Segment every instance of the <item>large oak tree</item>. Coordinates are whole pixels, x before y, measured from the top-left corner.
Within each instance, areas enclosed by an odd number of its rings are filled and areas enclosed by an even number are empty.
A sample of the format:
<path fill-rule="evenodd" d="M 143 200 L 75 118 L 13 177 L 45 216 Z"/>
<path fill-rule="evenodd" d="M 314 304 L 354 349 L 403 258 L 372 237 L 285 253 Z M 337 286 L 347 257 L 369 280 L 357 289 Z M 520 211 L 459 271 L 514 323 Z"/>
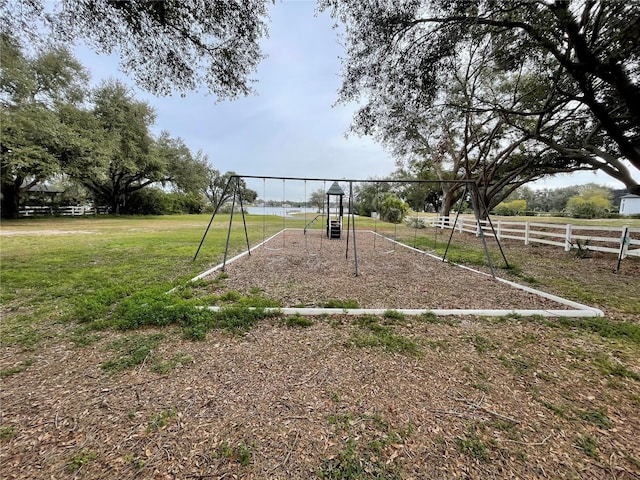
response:
<path fill-rule="evenodd" d="M 598 168 L 624 183 L 632 193 L 640 192 L 640 3 L 593 0 L 570 1 L 488 0 L 473 2 L 466 0 L 407 0 L 395 2 L 381 2 L 374 0 L 321 0 L 321 7 L 331 10 L 333 16 L 345 25 L 347 51 L 343 66 L 343 83 L 339 97 L 344 102 L 359 101 L 363 103 L 355 118 L 355 129 L 368 134 L 388 112 L 390 102 L 416 108 L 431 105 L 446 86 L 448 72 L 460 65 L 462 46 L 487 39 L 493 43 L 495 63 L 503 72 L 516 74 L 523 70 L 532 81 L 523 82 L 515 100 L 506 105 L 494 105 L 492 110 L 533 137 L 564 156 L 567 160 L 580 162 L 587 169 Z M 478 108 L 486 110 L 487 104 L 477 104 Z"/>
<path fill-rule="evenodd" d="M 65 48 L 54 48 L 44 51 L 32 57 L 24 56 L 22 46 L 11 36 L 0 33 L 0 150 L 2 217 L 15 219 L 18 215 L 21 195 L 29 188 L 61 171 L 61 160 L 71 150 L 78 148 L 75 136 L 67 121 L 70 112 L 78 111 L 86 91 L 87 73 Z"/>
<path fill-rule="evenodd" d="M 146 102 L 137 101 L 127 87 L 116 81 L 109 81 L 102 84 L 94 93 L 92 111 L 77 128 L 93 139 L 93 148 L 80 155 L 71 155 L 63 166 L 64 171 L 72 178 L 78 181 L 91 192 L 98 203 L 108 205 L 113 213 L 119 214 L 121 207 L 125 205 L 132 193 L 154 184 L 171 185 L 182 191 L 200 191 L 206 187 L 208 165 L 206 156 L 199 152 L 194 157 L 181 138 L 174 139 L 166 132 L 162 132 L 156 140 L 149 131 L 155 120 L 155 112 Z"/>

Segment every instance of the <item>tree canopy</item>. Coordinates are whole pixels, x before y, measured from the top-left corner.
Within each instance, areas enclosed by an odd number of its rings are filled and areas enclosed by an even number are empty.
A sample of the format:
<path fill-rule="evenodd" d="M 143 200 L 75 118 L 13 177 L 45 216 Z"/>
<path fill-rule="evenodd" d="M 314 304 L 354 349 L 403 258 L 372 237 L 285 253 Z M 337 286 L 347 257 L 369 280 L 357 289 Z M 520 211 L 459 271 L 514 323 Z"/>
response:
<path fill-rule="evenodd" d="M 543 145 L 554 150 L 566 160 L 579 163 L 586 169 L 600 169 L 624 183 L 631 192 L 640 193 L 640 32 L 640 4 L 636 2 L 611 2 L 598 0 L 535 2 L 527 0 L 489 0 L 474 2 L 463 0 L 408 0 L 397 2 L 380 2 L 373 0 L 321 0 L 320 5 L 345 25 L 346 56 L 343 62 L 343 83 L 339 95 L 342 102 L 360 101 L 362 105 L 355 116 L 354 127 L 359 133 L 372 134 L 398 106 L 415 110 L 433 106 L 448 87 L 449 76 L 464 60 L 465 45 L 487 42 L 491 46 L 494 68 L 502 72 L 511 86 L 516 85 L 518 89 L 502 91 L 498 83 L 491 96 L 475 100 L 471 108 L 477 111 L 490 111 L 500 116 L 502 120 Z"/>
<path fill-rule="evenodd" d="M 100 53 L 119 53 L 123 71 L 134 78 L 138 85 L 156 94 L 163 95 L 197 89 L 203 84 L 220 99 L 233 98 L 251 93 L 252 75 L 262 57 L 259 40 L 267 35 L 267 0 L 219 0 L 202 2 L 197 0 L 165 0 L 161 1 L 131 0 L 125 1 L 69 0 L 52 6 L 43 0 L 6 0 L 1 2 L 0 29 L 4 32 L 21 32 L 31 42 L 61 42 L 65 44 L 83 40 Z"/>
<path fill-rule="evenodd" d="M 0 70 L 1 134 L 0 138 L 2 175 L 2 217 L 17 218 L 21 194 L 35 184 L 56 178 L 60 175 L 83 186 L 98 205 L 108 205 L 113 213 L 119 213 L 134 193 L 150 185 L 169 187 L 182 194 L 202 195 L 209 184 L 211 168 L 206 155 L 199 151 L 193 155 L 182 139 L 172 137 L 164 130 L 156 139 L 150 130 L 156 116 L 150 105 L 135 99 L 129 88 L 116 81 L 104 82 L 94 90 L 88 88 L 88 74 L 66 49 L 55 47 L 41 51 L 32 56 L 26 56 L 19 42 L 11 36 L 0 34 L 2 61 Z"/>
<path fill-rule="evenodd" d="M 82 66 L 63 48 L 52 48 L 33 57 L 24 56 L 20 44 L 11 36 L 0 33 L 0 149 L 2 216 L 17 218 L 20 195 L 27 189 L 61 171 L 61 158 L 75 141 L 62 113 L 77 110 L 84 97 L 88 77 Z"/>

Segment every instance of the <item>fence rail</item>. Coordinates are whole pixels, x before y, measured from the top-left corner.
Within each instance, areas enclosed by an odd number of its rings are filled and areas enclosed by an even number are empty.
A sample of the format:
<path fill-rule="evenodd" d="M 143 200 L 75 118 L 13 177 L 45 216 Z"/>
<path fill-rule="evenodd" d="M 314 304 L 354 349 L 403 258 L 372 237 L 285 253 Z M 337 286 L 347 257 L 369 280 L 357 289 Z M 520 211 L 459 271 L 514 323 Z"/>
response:
<path fill-rule="evenodd" d="M 640 228 L 625 226 L 619 227 L 545 223 L 535 222 L 521 222 L 498 220 L 492 221 L 496 237 L 500 240 L 507 239 L 523 241 L 525 245 L 537 243 L 561 247 L 568 251 L 577 248 L 618 254 L 621 259 L 630 256 L 640 257 Z M 431 226 L 446 229 L 454 228 L 459 231 L 479 235 L 481 230 L 485 236 L 494 236 L 489 220 L 482 220 L 478 222 L 473 218 L 459 217 L 456 222 L 455 217 L 447 217 L 439 216 L 431 218 Z"/>
<path fill-rule="evenodd" d="M 19 216 L 22 217 L 47 216 L 73 216 L 96 215 L 102 215 L 110 213 L 108 207 L 76 206 L 67 206 L 63 207 L 49 206 L 25 206 L 19 210 Z"/>

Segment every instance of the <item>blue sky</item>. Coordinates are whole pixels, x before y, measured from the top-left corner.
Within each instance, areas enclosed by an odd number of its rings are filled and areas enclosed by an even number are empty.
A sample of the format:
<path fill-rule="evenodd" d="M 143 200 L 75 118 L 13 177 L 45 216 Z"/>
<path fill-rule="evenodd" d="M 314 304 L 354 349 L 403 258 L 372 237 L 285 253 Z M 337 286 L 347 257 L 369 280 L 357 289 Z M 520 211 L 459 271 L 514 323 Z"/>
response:
<path fill-rule="evenodd" d="M 148 102 L 158 113 L 154 133 L 167 129 L 173 137 L 182 137 L 192 151 L 201 150 L 208 155 L 210 163 L 222 172 L 234 169 L 238 174 L 330 178 L 354 178 L 387 177 L 395 168 L 395 160 L 370 138 L 361 138 L 354 135 L 345 137 L 356 105 L 334 106 L 340 84 L 340 56 L 344 55 L 333 22 L 326 13 L 317 14 L 315 1 L 286 1 L 271 6 L 270 36 L 263 41 L 263 51 L 268 56 L 259 66 L 254 87 L 258 94 L 232 101 L 218 102 L 204 91 L 189 93 L 185 96 L 155 97 L 135 87 L 133 82 L 118 70 L 117 56 L 100 56 L 82 45 L 75 49 L 78 59 L 90 70 L 94 84 L 108 78 L 117 78 L 132 86 L 137 98 Z M 535 188 L 564 186 L 592 182 L 623 188 L 621 184 L 607 176 L 586 173 L 557 177 L 538 184 Z M 282 182 L 249 182 L 249 186 L 268 198 L 282 198 Z M 304 196 L 304 182 L 290 182 L 284 186 L 287 200 L 302 200 Z M 307 183 L 307 192 L 323 187 L 323 183 Z"/>

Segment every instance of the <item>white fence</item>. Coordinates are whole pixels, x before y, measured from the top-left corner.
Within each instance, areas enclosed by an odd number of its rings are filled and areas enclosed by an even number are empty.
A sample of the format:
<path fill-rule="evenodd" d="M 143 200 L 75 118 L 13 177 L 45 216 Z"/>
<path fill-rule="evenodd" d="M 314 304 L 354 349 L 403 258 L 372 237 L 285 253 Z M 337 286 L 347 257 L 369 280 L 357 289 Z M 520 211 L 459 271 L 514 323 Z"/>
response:
<path fill-rule="evenodd" d="M 634 228 L 627 226 L 618 227 L 544 223 L 536 222 L 521 222 L 498 220 L 492 220 L 496 235 L 499 240 L 505 239 L 520 240 L 526 245 L 537 243 L 562 247 L 569 252 L 573 247 L 595 251 L 614 253 L 623 258 L 630 256 L 640 257 L 640 228 Z M 455 217 L 444 217 L 440 216 L 431 218 L 431 226 L 450 229 L 454 228 L 459 231 L 480 235 L 480 228 L 485 236 L 494 236 L 488 220 L 481 220 L 478 224 L 474 218 L 459 217 L 456 222 Z"/>
<path fill-rule="evenodd" d="M 25 206 L 19 210 L 19 216 L 22 217 L 47 216 L 72 216 L 99 215 L 108 214 L 108 207 L 77 206 L 54 207 L 50 206 Z"/>

